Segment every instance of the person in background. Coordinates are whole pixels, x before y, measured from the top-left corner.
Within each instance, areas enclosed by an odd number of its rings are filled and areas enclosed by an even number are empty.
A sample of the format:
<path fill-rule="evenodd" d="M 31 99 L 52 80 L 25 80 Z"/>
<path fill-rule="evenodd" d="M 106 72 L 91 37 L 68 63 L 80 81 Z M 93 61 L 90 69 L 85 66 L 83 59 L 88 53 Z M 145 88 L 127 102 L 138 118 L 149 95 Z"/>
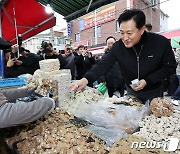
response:
<path fill-rule="evenodd" d="M 20 52 L 21 56 L 17 59 L 20 61 L 21 61 L 21 66 L 24 71 L 25 69 L 25 73 L 31 74 L 33 75 L 36 70 L 39 69 L 39 57 L 35 54 L 32 53 L 28 50 L 22 47 L 20 48 Z"/>
<path fill-rule="evenodd" d="M 148 32 L 152 32 L 152 26 L 149 22 L 148 24 L 145 24 L 146 31 Z"/>
<path fill-rule="evenodd" d="M 51 44 L 50 46 L 47 42 L 45 43 L 44 41 L 42 48 L 43 46 L 43 50 L 42 53 L 44 54 L 40 55 L 39 60 L 50 59 L 57 59 L 58 58 L 60 62 L 60 68 L 62 69 L 66 68 L 65 67 L 68 63 L 68 61 L 60 54 L 55 54 L 52 47 L 51 48 Z"/>
<path fill-rule="evenodd" d="M 75 63 L 77 72 L 77 78 L 76 78 L 77 80 L 81 79 L 84 75 L 95 63 L 95 59 L 93 58 L 91 53 L 89 52 L 88 51 L 86 47 L 82 45 L 80 45 L 77 50 L 77 52 L 74 52 L 75 59 Z"/>
<path fill-rule="evenodd" d="M 65 50 L 65 54 L 63 54 L 63 56 L 68 62 L 68 64 L 64 67 L 68 69 L 70 68 L 71 72 L 71 78 L 72 80 L 76 80 L 76 71 L 75 62 L 74 61 L 75 57 L 73 53 L 73 49 L 72 49 L 71 45 L 67 44 L 65 47 L 64 52 Z"/>
<path fill-rule="evenodd" d="M 107 87 L 108 91 L 109 98 L 110 97 L 112 97 L 114 93 L 115 92 L 119 92 L 119 93 L 121 97 L 124 96 L 124 92 L 125 86 L 124 80 L 122 76 L 120 71 L 119 64 L 116 62 L 112 68 L 106 73 L 105 74 L 104 76 L 103 74 L 102 81 L 103 79 Z M 113 36 L 109 36 L 106 40 L 107 47 L 105 49 L 105 54 L 108 54 L 109 50 L 111 49 L 113 45 L 116 41 L 116 40 Z"/>
<path fill-rule="evenodd" d="M 180 49 L 176 49 L 175 56 L 175 57 L 177 64 L 176 73 L 178 80 L 178 84 L 177 89 L 176 89 L 172 98 L 173 98 L 173 103 L 178 104 L 176 105 L 180 105 Z"/>
<path fill-rule="evenodd" d="M 172 99 L 175 94 L 175 92 L 179 85 L 180 77 L 180 65 L 179 67 L 180 61 L 180 50 L 179 52 L 177 48 L 177 52 L 176 50 L 173 50 L 173 52 L 175 55 L 175 57 L 177 64 L 176 72 L 168 77 L 167 78 L 165 81 L 165 90 L 163 90 L 167 92 L 168 93 L 164 96 L 171 96 Z"/>
<path fill-rule="evenodd" d="M 13 103 L 12 103 L 15 99 L 24 97 L 29 96 L 34 93 L 34 89 L 23 88 L 17 89 L 19 88 L 15 88 L 13 89 L 0 89 L 0 116 L 1 114 L 0 123 L 0 128 L 4 128 L 14 126 L 16 125 L 28 123 L 36 120 L 43 116 L 43 115 L 51 113 L 54 109 L 55 107 L 55 103 L 53 99 L 45 97 L 40 98 L 31 102 Z M 4 56 L 9 59 L 10 62 L 6 62 L 9 63 L 15 63 L 13 62 L 15 61 L 8 57 L 11 57 L 10 52 L 11 54 L 10 44 L 5 41 L 6 40 L 0 39 L 0 49 L 9 49 L 9 50 L 5 52 L 10 54 Z"/>
<path fill-rule="evenodd" d="M 5 78 L 11 78 L 18 77 L 18 76 L 26 73 L 26 70 L 21 67 L 22 63 L 23 62 L 19 60 L 15 57 L 14 56 L 13 58 L 14 54 L 12 54 L 12 49 L 10 48 L 11 49 L 4 50 L 4 75 Z"/>
<path fill-rule="evenodd" d="M 111 69 L 115 63 L 118 62 L 122 75 L 124 78 L 126 85 L 127 94 L 135 96 L 140 99 L 145 103 L 147 100 L 151 100 L 156 97 L 163 97 L 163 88 L 162 84 L 165 78 L 169 76 L 175 72 L 176 68 L 176 63 L 174 55 L 170 42 L 164 37 L 160 35 L 154 33 L 150 33 L 146 32 L 145 27 L 146 18 L 144 13 L 140 10 L 136 9 L 129 9 L 131 10 L 126 10 L 119 16 L 118 20 L 120 27 L 120 40 L 116 41 L 106 56 L 103 56 L 100 62 L 96 63 L 91 70 L 88 71 L 80 81 L 71 83 L 70 85 L 70 89 L 75 91 L 79 91 L 86 87 L 86 85 L 95 81 L 102 75 Z"/>
<path fill-rule="evenodd" d="M 180 83 L 180 48 L 178 49 L 176 49 L 175 56 L 175 57 L 177 64 L 176 73 L 179 80 L 179 85 Z"/>

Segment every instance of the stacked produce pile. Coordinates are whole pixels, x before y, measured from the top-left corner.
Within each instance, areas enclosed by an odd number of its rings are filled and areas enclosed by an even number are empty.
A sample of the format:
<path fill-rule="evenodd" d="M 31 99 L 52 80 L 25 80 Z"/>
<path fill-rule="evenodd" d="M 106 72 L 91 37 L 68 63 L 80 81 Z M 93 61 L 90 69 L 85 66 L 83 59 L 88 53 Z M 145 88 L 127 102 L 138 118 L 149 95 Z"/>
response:
<path fill-rule="evenodd" d="M 37 91 L 48 87 L 47 91 L 52 88 L 51 82 L 56 81 L 56 85 L 53 90 L 57 90 L 55 96 L 58 97 L 59 102 L 58 103 L 59 108 L 58 108 L 51 114 L 47 116 L 42 120 L 37 121 L 35 127 L 29 131 L 23 132 L 12 138 L 9 141 L 17 140 L 25 138 L 26 139 L 18 144 L 18 148 L 21 153 L 54 153 L 52 154 L 61 153 L 68 154 L 72 153 L 95 154 L 102 154 L 106 153 L 115 154 L 149 154 L 153 153 L 158 154 L 163 154 L 162 147 L 161 149 L 135 148 L 131 148 L 133 142 L 141 142 L 153 140 L 158 141 L 162 141 L 169 137 L 179 137 L 180 133 L 179 128 L 180 118 L 178 113 L 173 113 L 174 110 L 172 105 L 167 101 L 163 99 L 158 98 L 152 101 L 150 107 L 153 114 L 144 118 L 139 124 L 140 128 L 140 131 L 128 136 L 130 136 L 126 139 L 121 139 L 114 143 L 112 147 L 108 147 L 104 142 L 93 135 L 94 134 L 85 128 L 89 127 L 85 127 L 89 123 L 76 125 L 74 122 L 74 116 L 82 116 L 82 114 L 90 112 L 88 107 L 92 104 L 97 105 L 99 100 L 104 100 L 104 103 L 108 104 L 104 107 L 111 106 L 111 104 L 118 106 L 117 108 L 108 108 L 111 110 L 107 110 L 111 117 L 115 116 L 120 113 L 116 110 L 123 104 L 128 107 L 135 106 L 141 108 L 142 106 L 141 102 L 132 96 L 126 96 L 122 98 L 113 97 L 105 99 L 96 89 L 88 88 L 82 92 L 73 93 L 69 90 L 68 86 L 70 83 L 70 78 L 71 78 L 69 70 L 58 70 L 50 72 L 45 72 L 38 70 L 34 75 L 29 84 L 32 85 L 36 85 L 33 87 L 38 87 Z M 48 84 L 44 84 L 43 80 L 48 78 L 50 80 Z M 124 113 L 120 112 L 123 116 L 129 111 L 125 110 Z M 133 120 L 128 118 L 127 122 Z M 100 113 L 101 110 L 96 110 Z M 108 120 L 110 119 L 108 115 Z"/>
<path fill-rule="evenodd" d="M 147 116 L 139 123 L 140 129 L 140 131 L 133 134 L 140 137 L 144 137 L 147 141 L 153 140 L 158 141 L 163 141 L 169 137 L 180 137 L 180 118 L 179 118 L 177 113 L 174 113 L 172 116 L 168 117 L 163 117 L 159 118 L 153 115 Z"/>
<path fill-rule="evenodd" d="M 86 104 L 88 104 L 97 103 L 99 100 L 104 98 L 104 96 L 99 92 L 95 89 L 91 88 L 87 88 L 87 89 L 81 92 L 73 93 L 74 92 L 69 92 L 70 98 L 71 99 L 64 99 L 64 102 L 63 100 L 59 101 L 59 107 L 60 107 L 65 111 L 74 115 L 77 116 L 78 113 L 84 111 L 82 112 L 87 112 L 85 111 L 86 109 Z M 60 91 L 59 95 L 59 99 L 63 99 Z"/>
<path fill-rule="evenodd" d="M 178 110 L 174 110 L 172 103 L 167 100 L 163 98 L 156 98 L 151 101 L 151 105 L 150 107 L 153 114 L 152 114 L 149 116 L 147 116 L 139 123 L 140 131 L 133 134 L 134 135 L 145 138 L 146 141 L 153 141 L 162 142 L 162 144 L 168 143 L 167 142 L 168 138 L 176 138 L 180 139 L 180 113 Z M 180 152 L 180 150 L 178 151 L 177 149 L 176 153 Z"/>
<path fill-rule="evenodd" d="M 39 65 L 41 70 L 45 72 L 50 72 L 55 71 L 60 69 L 60 64 L 58 59 L 45 59 L 47 60 L 43 60 L 39 61 Z"/>
<path fill-rule="evenodd" d="M 131 153 L 136 154 L 140 153 L 141 154 L 152 154 L 150 153 L 159 154 L 163 154 L 162 150 L 146 149 L 137 149 L 135 148 L 131 149 L 131 145 L 133 141 L 138 142 L 145 140 L 142 138 L 134 137 L 130 135 L 126 140 L 120 140 L 115 143 L 112 148 L 105 146 L 104 142 L 95 137 L 91 132 L 86 129 L 82 127 L 78 128 L 69 122 L 74 119 L 74 117 L 61 110 L 58 107 L 51 115 L 46 117 L 43 121 L 37 121 L 36 125 L 33 129 L 26 132 L 22 132 L 15 137 L 9 139 L 7 143 L 12 142 L 18 139 L 26 139 L 18 144 L 18 150 L 23 154 L 31 153 L 36 154 L 41 154 L 39 153 L 46 154 L 44 153 L 55 154 L 59 153 L 64 154 L 78 153 L 87 154 L 102 154 L 106 153 L 115 154 L 129 154 Z"/>
<path fill-rule="evenodd" d="M 33 76 L 28 78 L 27 83 L 27 87 L 30 88 L 36 88 L 35 92 L 43 96 L 47 96 L 51 95 L 53 96 L 52 98 L 56 101 L 58 101 L 58 98 L 62 98 L 63 95 L 66 95 L 63 92 L 64 87 L 70 84 L 71 80 L 71 77 L 70 70 L 59 70 L 59 65 L 60 67 L 59 60 L 57 59 L 49 59 L 47 60 L 43 60 L 39 62 L 40 64 L 40 69 L 39 69 L 35 71 Z M 59 92 L 61 95 L 61 97 L 58 97 L 58 91 L 59 90 L 62 92 Z M 59 87 L 61 88 L 58 88 Z M 65 96 L 64 97 L 65 99 Z"/>
<path fill-rule="evenodd" d="M 110 150 L 109 154 L 167 154 L 167 152 L 165 152 L 161 149 L 153 149 L 149 148 L 151 149 L 143 148 L 135 148 L 135 147 L 134 145 L 132 149 L 131 146 L 132 148 L 132 143 L 135 142 L 140 143 L 145 141 L 144 138 L 137 137 L 133 135 L 129 135 L 127 139 L 120 139 L 114 144 Z M 169 154 L 171 154 L 170 152 Z"/>
<path fill-rule="evenodd" d="M 97 153 L 105 153 L 107 148 L 104 144 L 101 144 L 101 141 L 94 137 L 94 135 L 89 131 L 84 128 L 78 128 L 69 122 L 69 119 L 73 119 L 73 117 L 62 111 L 58 108 L 56 108 L 56 110 L 48 117 L 43 121 L 39 121 L 38 120 L 37 125 L 34 129 L 27 131 L 29 132 L 21 132 L 18 136 L 23 139 L 23 138 L 27 138 L 24 141 L 19 143 L 18 146 L 19 151 L 24 154 L 29 153 L 33 153 L 37 154 L 42 153 L 50 153 L 54 154 L 59 153 L 65 154 L 76 153 L 88 153 L 92 152 Z M 11 141 L 12 143 L 12 138 Z"/>

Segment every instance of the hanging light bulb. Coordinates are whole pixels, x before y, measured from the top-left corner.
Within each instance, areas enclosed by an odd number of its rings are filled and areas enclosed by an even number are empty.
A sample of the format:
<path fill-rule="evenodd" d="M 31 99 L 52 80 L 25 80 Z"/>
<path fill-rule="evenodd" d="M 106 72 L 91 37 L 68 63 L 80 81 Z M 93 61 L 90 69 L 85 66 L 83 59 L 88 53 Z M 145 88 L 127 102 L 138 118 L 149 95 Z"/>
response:
<path fill-rule="evenodd" d="M 51 8 L 50 4 L 47 4 L 46 8 L 45 9 L 48 14 L 52 13 L 53 11 L 52 6 Z"/>

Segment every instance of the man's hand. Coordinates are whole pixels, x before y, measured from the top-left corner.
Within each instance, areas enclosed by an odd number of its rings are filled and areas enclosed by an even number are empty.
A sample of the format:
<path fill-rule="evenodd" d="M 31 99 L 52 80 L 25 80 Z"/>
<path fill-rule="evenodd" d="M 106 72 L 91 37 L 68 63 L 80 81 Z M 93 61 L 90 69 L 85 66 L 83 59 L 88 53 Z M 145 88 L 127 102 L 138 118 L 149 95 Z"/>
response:
<path fill-rule="evenodd" d="M 133 90 L 135 91 L 139 91 L 143 89 L 144 89 L 144 88 L 147 84 L 145 80 L 143 79 L 138 82 L 139 84 L 140 85 L 136 87 L 132 87 Z"/>
<path fill-rule="evenodd" d="M 86 87 L 88 83 L 88 80 L 86 78 L 82 78 L 82 79 L 74 82 L 70 84 L 69 88 L 73 91 L 76 91 L 74 92 L 79 91 L 80 91 Z"/>
<path fill-rule="evenodd" d="M 10 54 L 9 59 L 7 62 L 7 67 L 12 67 L 13 66 L 15 62 L 15 58 L 11 59 L 11 55 Z"/>
<path fill-rule="evenodd" d="M 17 64 L 15 65 L 22 65 L 22 61 L 16 59 L 15 63 Z"/>
<path fill-rule="evenodd" d="M 88 51 L 84 50 L 83 49 L 82 56 L 86 56 L 86 52 Z"/>

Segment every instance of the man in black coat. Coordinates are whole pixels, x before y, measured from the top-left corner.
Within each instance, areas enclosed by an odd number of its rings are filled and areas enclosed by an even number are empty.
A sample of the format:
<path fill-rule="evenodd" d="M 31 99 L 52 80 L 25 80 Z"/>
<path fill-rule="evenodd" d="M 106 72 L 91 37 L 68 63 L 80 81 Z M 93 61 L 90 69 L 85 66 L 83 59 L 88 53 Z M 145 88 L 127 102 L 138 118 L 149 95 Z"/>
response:
<path fill-rule="evenodd" d="M 174 73 L 176 69 L 176 63 L 174 55 L 169 41 L 164 37 L 160 35 L 153 33 L 149 33 L 145 31 L 145 21 L 146 23 L 145 14 L 141 10 L 133 9 L 129 9 L 131 10 L 126 10 L 119 16 L 118 20 L 120 27 L 120 40 L 116 42 L 110 50 L 108 54 L 102 58 L 100 62 L 95 65 L 91 70 L 87 72 L 81 80 L 70 85 L 70 89 L 79 91 L 83 89 L 88 83 L 95 81 L 98 77 L 102 75 L 107 72 L 117 61 L 120 67 L 121 72 L 125 80 L 127 90 L 128 94 L 132 94 L 139 98 L 144 102 L 149 99 L 153 99 L 154 97 L 158 97 L 162 96 L 163 88 L 162 83 L 164 79 Z M 136 84 L 132 84 L 132 80 L 138 79 Z"/>
<path fill-rule="evenodd" d="M 84 47 L 86 46 L 80 45 L 77 50 L 78 51 L 74 53 L 75 59 L 74 59 L 76 67 L 77 73 L 77 78 L 75 79 L 79 79 L 77 80 L 81 79 L 88 70 L 91 69 L 92 65 L 96 64 L 95 63 L 95 59 L 93 58 L 91 53 L 87 51 L 88 50 Z"/>
<path fill-rule="evenodd" d="M 68 61 L 60 54 L 56 54 L 53 52 L 54 51 L 48 48 L 46 48 L 43 50 L 43 54 L 41 56 L 40 54 L 39 60 L 52 59 L 58 59 L 60 62 L 60 69 L 64 69 L 65 67 L 68 63 Z"/>
<path fill-rule="evenodd" d="M 65 50 L 65 53 L 61 55 L 67 60 L 68 63 L 65 67 L 65 69 L 70 69 L 71 73 L 71 79 L 74 80 L 76 79 L 76 71 L 75 62 L 74 61 L 75 57 L 73 53 L 73 47 L 72 49 L 71 45 L 67 44 L 65 47 L 64 52 Z"/>
<path fill-rule="evenodd" d="M 116 62 L 112 68 L 108 70 L 108 72 L 104 73 L 106 74 L 101 77 L 101 82 L 106 82 L 105 83 L 107 87 L 109 97 L 112 97 L 114 94 L 114 92 L 119 92 L 119 93 L 121 97 L 124 96 L 124 91 L 125 87 L 124 80 L 121 73 L 118 63 Z M 111 49 L 113 45 L 116 41 L 116 40 L 113 36 L 109 36 L 106 40 L 107 48 L 106 46 L 104 55 L 108 54 L 109 50 Z"/>

